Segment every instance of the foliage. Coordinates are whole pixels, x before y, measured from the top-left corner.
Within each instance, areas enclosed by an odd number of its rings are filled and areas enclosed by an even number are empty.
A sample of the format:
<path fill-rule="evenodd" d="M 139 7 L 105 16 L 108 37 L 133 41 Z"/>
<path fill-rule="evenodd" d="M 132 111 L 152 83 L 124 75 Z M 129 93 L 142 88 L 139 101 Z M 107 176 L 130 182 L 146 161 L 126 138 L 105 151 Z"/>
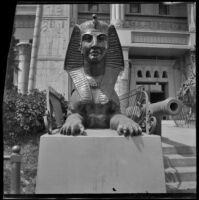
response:
<path fill-rule="evenodd" d="M 191 107 L 193 111 L 195 111 L 196 101 L 196 78 L 194 74 L 192 74 L 182 85 L 182 86 L 179 91 L 177 95 L 179 99 L 180 100 L 187 106 Z"/>
<path fill-rule="evenodd" d="M 14 142 L 17 138 L 16 137 L 20 137 L 25 135 L 28 134 L 33 134 L 39 131 L 40 131 L 44 130 L 44 126 L 43 117 L 45 113 L 46 107 L 46 95 L 44 91 L 40 92 L 42 91 L 34 90 L 32 94 L 27 95 L 23 95 L 20 93 L 18 93 L 16 88 L 12 88 L 14 89 L 9 90 L 8 89 L 4 95 L 3 110 L 3 124 L 4 140 L 9 139 L 10 139 Z"/>
<path fill-rule="evenodd" d="M 12 140 L 13 145 L 14 143 L 15 145 L 19 137 L 23 137 L 28 134 L 35 134 L 45 130 L 44 120 L 43 118 L 46 112 L 46 91 L 41 91 L 34 89 L 31 94 L 22 94 L 17 92 L 17 88 L 14 87 L 10 90 L 6 90 L 4 95 L 3 110 L 3 122 L 4 140 Z M 61 94 L 61 104 L 64 115 L 64 118 L 66 118 L 67 114 L 68 103 Z"/>

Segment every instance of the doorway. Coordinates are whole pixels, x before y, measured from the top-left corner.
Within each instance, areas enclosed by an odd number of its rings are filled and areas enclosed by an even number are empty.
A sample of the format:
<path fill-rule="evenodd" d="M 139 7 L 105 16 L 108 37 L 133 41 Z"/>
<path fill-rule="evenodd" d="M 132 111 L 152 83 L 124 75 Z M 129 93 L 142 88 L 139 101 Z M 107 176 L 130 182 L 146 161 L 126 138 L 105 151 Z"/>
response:
<path fill-rule="evenodd" d="M 163 101 L 165 99 L 165 95 L 164 92 L 155 92 L 151 91 L 150 94 L 150 101 L 151 103 L 155 103 L 161 101 Z"/>

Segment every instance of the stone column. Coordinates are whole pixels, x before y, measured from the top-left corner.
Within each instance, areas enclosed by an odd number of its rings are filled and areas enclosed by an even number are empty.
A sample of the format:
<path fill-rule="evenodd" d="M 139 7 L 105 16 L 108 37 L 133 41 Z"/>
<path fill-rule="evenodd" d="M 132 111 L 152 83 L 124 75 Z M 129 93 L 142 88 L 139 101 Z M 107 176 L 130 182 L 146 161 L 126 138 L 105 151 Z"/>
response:
<path fill-rule="evenodd" d="M 124 19 L 124 4 L 111 4 L 111 24 L 115 25 L 115 27 L 123 27 Z"/>
<path fill-rule="evenodd" d="M 127 48 L 123 48 L 124 64 L 124 69 L 120 74 L 118 77 L 117 82 L 115 89 L 118 95 L 119 96 L 123 96 L 121 95 L 127 94 L 129 93 L 130 79 L 130 70 L 128 57 L 128 53 L 129 49 Z M 127 107 L 129 102 L 127 97 L 126 99 L 121 101 L 121 111 L 124 112 Z"/>
<path fill-rule="evenodd" d="M 18 51 L 19 55 L 19 62 L 18 69 L 19 67 L 18 74 L 18 91 L 23 94 L 26 94 L 28 89 L 28 80 L 29 76 L 30 62 L 31 44 L 27 42 L 21 42 L 17 44 Z"/>
<path fill-rule="evenodd" d="M 196 13 L 195 3 L 188 3 L 187 5 L 187 9 L 188 13 L 187 11 L 188 17 L 187 15 L 188 19 L 188 28 L 190 33 L 189 42 L 190 49 L 191 49 L 195 48 L 196 40 L 195 41 L 196 33 L 195 17 L 194 15 L 196 15 L 195 11 Z"/>
<path fill-rule="evenodd" d="M 196 3 L 194 2 L 192 3 L 187 3 L 188 25 L 190 35 L 189 40 L 189 46 L 190 50 L 188 55 L 188 59 L 190 64 L 189 66 L 185 66 L 190 68 L 191 69 L 187 70 L 189 72 L 187 76 L 188 77 L 192 74 L 196 75 L 195 74 L 195 67 L 196 69 L 195 62 L 195 54 L 196 38 Z"/>
<path fill-rule="evenodd" d="M 196 51 L 195 48 L 191 48 L 193 49 L 190 49 L 190 61 L 192 69 L 191 69 L 193 74 L 196 75 L 196 64 L 195 51 Z"/>
<path fill-rule="evenodd" d="M 175 97 L 176 96 L 175 85 L 174 86 L 175 82 L 174 79 L 177 77 L 174 77 L 174 70 L 172 66 L 173 66 L 172 64 L 170 67 L 169 65 L 168 72 L 168 83 L 169 93 L 169 97 Z"/>
<path fill-rule="evenodd" d="M 70 26 L 74 26 L 77 22 L 78 16 L 78 5 L 76 4 L 71 4 L 70 7 Z"/>
<path fill-rule="evenodd" d="M 189 31 L 192 32 L 194 31 L 195 33 L 195 23 L 196 19 L 195 21 L 196 15 L 196 9 L 195 5 L 196 7 L 195 3 L 187 3 L 188 22 Z"/>

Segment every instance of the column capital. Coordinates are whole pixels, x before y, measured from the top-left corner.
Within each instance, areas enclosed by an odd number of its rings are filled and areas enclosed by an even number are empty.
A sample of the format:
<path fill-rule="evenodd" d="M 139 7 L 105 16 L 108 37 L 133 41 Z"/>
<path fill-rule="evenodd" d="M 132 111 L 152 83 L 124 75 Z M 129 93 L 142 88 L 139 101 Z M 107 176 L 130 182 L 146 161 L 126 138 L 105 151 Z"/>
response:
<path fill-rule="evenodd" d="M 26 55 L 30 54 L 30 52 L 31 44 L 28 42 L 19 42 L 16 46 L 18 50 L 20 56 L 21 55 Z"/>

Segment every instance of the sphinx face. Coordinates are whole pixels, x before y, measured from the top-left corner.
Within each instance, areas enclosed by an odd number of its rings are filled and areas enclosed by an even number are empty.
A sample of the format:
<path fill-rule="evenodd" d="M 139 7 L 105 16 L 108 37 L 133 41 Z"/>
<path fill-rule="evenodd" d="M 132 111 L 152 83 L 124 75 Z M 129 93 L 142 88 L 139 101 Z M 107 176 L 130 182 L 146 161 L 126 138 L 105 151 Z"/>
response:
<path fill-rule="evenodd" d="M 108 47 L 108 38 L 106 34 L 94 30 L 90 30 L 88 31 L 82 35 L 81 52 L 84 58 L 85 59 L 90 63 L 98 63 L 103 59 L 106 54 Z"/>

